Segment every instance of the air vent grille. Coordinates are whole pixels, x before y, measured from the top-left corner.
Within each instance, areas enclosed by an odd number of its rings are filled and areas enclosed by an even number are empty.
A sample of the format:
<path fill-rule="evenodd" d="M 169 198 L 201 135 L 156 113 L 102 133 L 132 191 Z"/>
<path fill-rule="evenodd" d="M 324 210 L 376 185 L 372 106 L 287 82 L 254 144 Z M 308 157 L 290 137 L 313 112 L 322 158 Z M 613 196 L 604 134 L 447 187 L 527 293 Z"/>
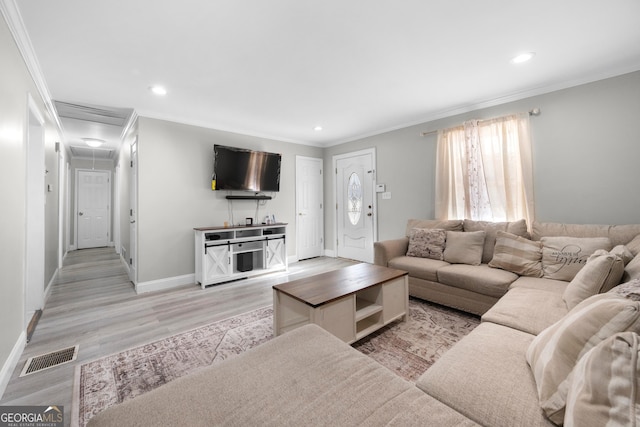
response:
<path fill-rule="evenodd" d="M 95 148 L 76 146 L 71 146 L 70 149 L 73 157 L 78 158 L 83 158 L 101 160 L 110 160 L 114 159 L 115 150 L 107 148 Z"/>
<path fill-rule="evenodd" d="M 33 357 L 28 359 L 20 376 L 24 376 L 67 363 L 75 360 L 77 356 L 78 346 L 76 346 L 52 352 L 42 355 Z"/>

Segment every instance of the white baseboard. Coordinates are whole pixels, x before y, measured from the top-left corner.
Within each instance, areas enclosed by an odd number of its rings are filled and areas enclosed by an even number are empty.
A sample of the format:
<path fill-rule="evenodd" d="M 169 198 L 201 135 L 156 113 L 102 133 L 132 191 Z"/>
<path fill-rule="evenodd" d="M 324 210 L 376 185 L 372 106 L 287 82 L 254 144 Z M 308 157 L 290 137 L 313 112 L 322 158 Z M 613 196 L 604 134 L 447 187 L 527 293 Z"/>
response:
<path fill-rule="evenodd" d="M 144 282 L 140 282 L 135 285 L 136 289 L 135 288 L 137 294 L 149 292 L 169 289 L 178 287 L 189 284 L 195 284 L 195 274 L 188 274 L 181 276 L 173 277 Z"/>
<path fill-rule="evenodd" d="M 22 331 L 20 335 L 9 356 L 2 367 L 0 371 L 0 399 L 1 399 L 11 378 L 13 372 L 16 367 L 24 349 L 26 345 L 26 332 Z"/>
<path fill-rule="evenodd" d="M 130 275 L 130 266 L 128 262 L 126 261 L 122 255 L 121 253 L 120 255 L 120 259 L 125 269 L 126 269 L 127 275 Z"/>
<path fill-rule="evenodd" d="M 325 256 L 329 257 L 334 258 L 336 257 L 335 252 L 334 250 L 329 250 L 325 249 L 324 253 L 324 257 Z"/>
<path fill-rule="evenodd" d="M 287 263 L 290 264 L 298 262 L 299 260 L 297 256 L 298 255 L 287 256 Z"/>
<path fill-rule="evenodd" d="M 56 270 L 52 276 L 52 277 L 45 289 L 43 299 L 43 309 L 51 293 L 52 287 L 52 286 L 56 279 L 60 269 L 56 269 Z"/>

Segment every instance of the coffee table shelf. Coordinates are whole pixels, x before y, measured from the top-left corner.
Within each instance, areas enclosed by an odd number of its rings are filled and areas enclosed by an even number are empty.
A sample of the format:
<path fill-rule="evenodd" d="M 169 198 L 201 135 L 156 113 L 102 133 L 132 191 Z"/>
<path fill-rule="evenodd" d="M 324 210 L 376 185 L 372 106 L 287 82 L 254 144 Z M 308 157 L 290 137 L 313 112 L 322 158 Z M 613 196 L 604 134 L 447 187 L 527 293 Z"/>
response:
<path fill-rule="evenodd" d="M 365 263 L 273 286 L 274 312 L 274 332 L 276 336 L 309 323 L 316 323 L 347 343 L 352 343 L 366 336 L 393 321 L 400 319 L 407 321 L 408 307 L 408 277 L 406 272 Z"/>

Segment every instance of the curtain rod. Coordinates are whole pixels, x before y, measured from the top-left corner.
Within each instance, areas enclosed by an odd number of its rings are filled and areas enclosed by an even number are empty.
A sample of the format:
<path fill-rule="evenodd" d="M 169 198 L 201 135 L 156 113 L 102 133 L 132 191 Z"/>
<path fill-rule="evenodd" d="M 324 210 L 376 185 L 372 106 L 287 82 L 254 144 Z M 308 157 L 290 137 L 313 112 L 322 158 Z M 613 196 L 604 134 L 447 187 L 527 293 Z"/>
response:
<path fill-rule="evenodd" d="M 528 111 L 529 116 L 537 116 L 541 114 L 541 112 L 540 108 L 534 108 Z M 421 132 L 421 136 L 425 136 L 436 133 L 439 131 L 437 130 L 433 130 L 431 131 L 427 131 Z M 494 119 L 492 119 L 488 119 L 484 120 L 481 121 L 492 120 Z"/>

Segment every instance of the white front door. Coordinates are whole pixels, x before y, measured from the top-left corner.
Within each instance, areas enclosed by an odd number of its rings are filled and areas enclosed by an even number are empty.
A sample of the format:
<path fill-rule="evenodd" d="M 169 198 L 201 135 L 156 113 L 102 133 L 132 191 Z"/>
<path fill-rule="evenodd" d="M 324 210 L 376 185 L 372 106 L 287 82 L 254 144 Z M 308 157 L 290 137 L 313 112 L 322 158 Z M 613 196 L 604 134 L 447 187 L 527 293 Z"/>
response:
<path fill-rule="evenodd" d="M 78 170 L 77 179 L 77 237 L 78 249 L 101 247 L 106 247 L 109 243 L 110 207 L 111 202 L 110 191 L 110 171 L 100 171 Z"/>
<path fill-rule="evenodd" d="M 323 255 L 324 250 L 323 231 L 323 159 L 296 156 L 296 215 L 297 256 L 299 260 L 306 259 Z"/>
<path fill-rule="evenodd" d="M 338 257 L 346 258 L 373 263 L 373 245 L 376 227 L 375 210 L 373 203 L 375 164 L 375 153 L 372 149 L 333 157 L 336 167 L 337 254 Z"/>

